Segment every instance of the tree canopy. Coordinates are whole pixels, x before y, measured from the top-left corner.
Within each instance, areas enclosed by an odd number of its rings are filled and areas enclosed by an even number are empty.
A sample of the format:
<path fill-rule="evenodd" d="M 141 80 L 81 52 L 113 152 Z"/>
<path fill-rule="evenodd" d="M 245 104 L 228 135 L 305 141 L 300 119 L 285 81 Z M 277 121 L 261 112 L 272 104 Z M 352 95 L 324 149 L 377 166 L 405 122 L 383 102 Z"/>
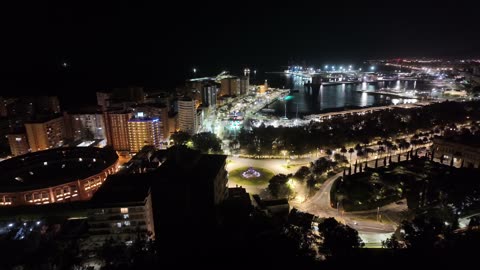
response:
<path fill-rule="evenodd" d="M 342 224 L 338 222 L 333 218 L 328 218 L 318 225 L 318 229 L 321 234 L 324 238 L 322 247 L 333 255 L 344 255 L 348 254 L 351 250 L 362 247 L 364 244 L 360 238 L 356 230 L 348 226 Z"/>
<path fill-rule="evenodd" d="M 171 135 L 171 139 L 173 140 L 175 145 L 185 145 L 191 139 L 191 135 L 189 133 L 181 131 L 178 131 Z"/>
<path fill-rule="evenodd" d="M 203 133 L 198 133 L 192 136 L 193 147 L 197 150 L 201 151 L 202 153 L 219 152 L 221 151 L 221 140 L 214 134 L 210 132 L 201 132 Z"/>

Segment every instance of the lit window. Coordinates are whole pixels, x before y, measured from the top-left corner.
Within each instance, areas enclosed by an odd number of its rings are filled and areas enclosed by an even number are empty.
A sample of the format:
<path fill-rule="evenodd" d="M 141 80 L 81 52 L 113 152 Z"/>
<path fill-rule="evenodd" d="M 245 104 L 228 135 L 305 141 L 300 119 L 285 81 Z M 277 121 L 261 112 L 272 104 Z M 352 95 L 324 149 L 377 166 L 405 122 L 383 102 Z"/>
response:
<path fill-rule="evenodd" d="M 124 225 L 126 226 L 130 226 L 130 221 L 124 221 Z"/>
<path fill-rule="evenodd" d="M 120 209 L 122 214 L 127 214 L 128 212 L 128 208 L 122 208 Z"/>
<path fill-rule="evenodd" d="M 121 228 L 122 227 L 122 223 L 119 222 L 115 224 L 118 226 L 116 227 Z"/>
<path fill-rule="evenodd" d="M 124 214 L 123 217 L 124 219 L 128 219 L 129 218 L 129 214 Z"/>

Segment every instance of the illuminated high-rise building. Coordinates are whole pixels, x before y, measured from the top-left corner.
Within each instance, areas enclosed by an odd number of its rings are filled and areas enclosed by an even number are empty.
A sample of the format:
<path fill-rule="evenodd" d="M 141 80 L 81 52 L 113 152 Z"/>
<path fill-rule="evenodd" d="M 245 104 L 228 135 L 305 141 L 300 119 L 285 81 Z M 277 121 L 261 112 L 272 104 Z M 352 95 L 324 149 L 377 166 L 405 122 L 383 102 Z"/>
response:
<path fill-rule="evenodd" d="M 15 156 L 26 154 L 29 152 L 29 146 L 27 136 L 25 133 L 19 133 L 15 134 L 8 134 L 7 136 L 12 155 Z"/>
<path fill-rule="evenodd" d="M 221 81 L 220 94 L 222 96 L 237 96 L 241 94 L 240 91 L 240 79 L 232 76 L 232 77 L 223 78 Z"/>
<path fill-rule="evenodd" d="M 168 116 L 168 108 L 166 105 L 157 103 L 146 103 L 135 106 L 132 107 L 134 111 L 138 116 L 138 113 L 142 113 L 142 117 L 151 117 L 160 119 L 161 133 L 162 140 L 166 142 L 170 136 Z"/>
<path fill-rule="evenodd" d="M 249 76 L 243 76 L 245 77 L 241 77 L 240 80 L 239 89 L 240 95 L 243 95 L 248 93 L 249 85 Z"/>
<path fill-rule="evenodd" d="M 64 142 L 65 134 L 65 126 L 63 117 L 58 117 L 49 120 L 43 121 L 37 121 L 33 122 L 25 123 L 25 127 L 29 145 L 32 152 L 40 151 L 58 147 L 62 146 Z"/>
<path fill-rule="evenodd" d="M 197 121 L 197 113 L 196 102 L 192 98 L 185 97 L 178 100 L 178 126 L 180 131 L 186 132 L 190 134 L 196 134 L 199 124 Z"/>
<path fill-rule="evenodd" d="M 135 153 L 139 152 L 144 146 L 151 145 L 160 150 L 162 144 L 161 143 L 163 140 L 162 136 L 161 123 L 159 118 L 135 117 L 128 121 L 128 137 L 130 148 L 130 152 Z"/>
<path fill-rule="evenodd" d="M 112 146 L 114 150 L 119 151 L 130 151 L 130 148 L 128 138 L 128 122 L 133 114 L 128 111 L 110 111 L 105 113 L 106 117 L 105 116 L 106 121 L 107 137 L 107 143 Z"/>
<path fill-rule="evenodd" d="M 91 113 L 74 113 L 70 114 L 65 112 L 64 114 L 65 120 L 67 127 L 67 138 L 74 140 L 72 141 L 87 140 L 103 140 L 107 138 L 104 118 L 104 114 L 99 112 Z"/>
<path fill-rule="evenodd" d="M 201 96 L 202 106 L 209 107 L 215 107 L 217 102 L 217 95 L 218 89 L 217 84 L 213 83 L 209 83 L 211 84 L 204 84 L 201 89 Z"/>

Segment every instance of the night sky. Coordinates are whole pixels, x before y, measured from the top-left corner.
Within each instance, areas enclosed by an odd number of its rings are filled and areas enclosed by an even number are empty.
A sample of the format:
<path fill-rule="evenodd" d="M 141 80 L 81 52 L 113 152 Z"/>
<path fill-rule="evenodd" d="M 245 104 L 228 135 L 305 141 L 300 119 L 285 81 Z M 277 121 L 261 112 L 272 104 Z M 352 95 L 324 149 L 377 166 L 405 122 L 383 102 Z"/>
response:
<path fill-rule="evenodd" d="M 172 89 L 190 75 L 193 66 L 199 70 L 199 75 L 209 75 L 218 73 L 224 69 L 238 71 L 247 66 L 262 71 L 282 70 L 291 60 L 316 65 L 358 62 L 368 59 L 384 57 L 392 58 L 418 56 L 435 57 L 439 56 L 454 57 L 480 56 L 480 29 L 478 22 L 478 13 L 473 6 L 453 5 L 410 6 L 399 1 L 389 6 L 369 6 L 363 3 L 351 6 L 346 2 L 337 1 L 327 5 L 303 5 L 297 2 L 287 5 L 276 4 L 260 5 L 253 2 L 199 4 L 177 1 L 164 6 L 157 6 L 142 4 L 131 4 L 115 1 L 110 5 L 88 4 L 78 0 L 78 5 L 61 6 L 52 4 L 31 6 L 25 5 L 4 10 L 3 21 L 1 62 L 2 94 L 33 93 L 58 94 L 62 96 L 73 95 L 77 89 L 86 94 L 97 90 L 136 84 L 163 89 Z M 66 68 L 62 66 L 63 61 L 68 64 Z"/>

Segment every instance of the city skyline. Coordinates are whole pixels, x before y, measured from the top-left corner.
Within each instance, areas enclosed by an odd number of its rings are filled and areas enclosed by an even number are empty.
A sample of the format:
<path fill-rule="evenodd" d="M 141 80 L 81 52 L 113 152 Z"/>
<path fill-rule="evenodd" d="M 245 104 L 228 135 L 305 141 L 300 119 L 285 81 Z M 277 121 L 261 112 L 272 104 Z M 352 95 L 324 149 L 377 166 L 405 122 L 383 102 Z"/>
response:
<path fill-rule="evenodd" d="M 169 18 L 163 8 L 145 4 L 118 4 L 93 6 L 88 4 L 76 6 L 41 5 L 37 7 L 18 9 L 12 8 L 11 14 L 18 23 L 6 33 L 1 71 L 6 83 L 6 92 L 61 94 L 82 89 L 89 90 L 134 85 L 174 88 L 193 75 L 193 68 L 197 69 L 197 74 L 208 75 L 226 70 L 237 72 L 246 67 L 256 68 L 260 72 L 270 71 L 294 61 L 318 66 L 335 62 L 352 62 L 358 64 L 368 59 L 410 57 L 478 57 L 480 46 L 479 30 L 475 26 L 473 10 L 464 9 L 461 14 L 448 8 L 421 4 L 391 8 L 386 5 L 351 4 L 339 9 L 332 4 L 318 6 L 305 4 L 287 8 L 279 5 L 257 4 L 253 7 L 247 3 L 230 8 L 213 4 L 192 4 L 186 7 L 174 4 L 169 8 L 180 12 L 177 17 Z"/>
<path fill-rule="evenodd" d="M 475 8 L 461 3 L 438 4 L 397 2 L 386 4 L 359 2 L 298 3 L 163 2 L 158 7 L 146 3 L 45 4 L 29 5 L 7 10 L 8 31 L 2 36 L 0 111 L 0 269 L 92 269 L 96 270 L 205 268 L 304 269 L 409 268 L 439 269 L 454 263 L 460 268 L 475 266 L 480 240 L 480 34 Z"/>

